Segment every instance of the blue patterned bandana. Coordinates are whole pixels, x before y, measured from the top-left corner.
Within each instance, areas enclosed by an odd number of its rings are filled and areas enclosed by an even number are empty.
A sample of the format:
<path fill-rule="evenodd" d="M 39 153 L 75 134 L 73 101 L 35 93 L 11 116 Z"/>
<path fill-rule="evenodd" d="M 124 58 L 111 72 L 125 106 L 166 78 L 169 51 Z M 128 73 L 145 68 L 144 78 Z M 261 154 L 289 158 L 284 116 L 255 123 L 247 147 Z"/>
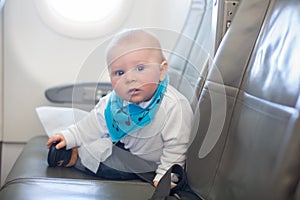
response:
<path fill-rule="evenodd" d="M 151 101 L 147 107 L 143 108 L 135 104 L 130 103 L 127 105 L 123 105 L 124 101 L 113 91 L 112 92 L 106 108 L 104 113 L 108 130 L 113 142 L 116 142 L 128 135 L 149 124 L 154 118 L 156 112 L 159 106 L 162 101 L 168 82 L 168 76 L 163 80 L 163 81 L 159 83 L 158 87 Z"/>

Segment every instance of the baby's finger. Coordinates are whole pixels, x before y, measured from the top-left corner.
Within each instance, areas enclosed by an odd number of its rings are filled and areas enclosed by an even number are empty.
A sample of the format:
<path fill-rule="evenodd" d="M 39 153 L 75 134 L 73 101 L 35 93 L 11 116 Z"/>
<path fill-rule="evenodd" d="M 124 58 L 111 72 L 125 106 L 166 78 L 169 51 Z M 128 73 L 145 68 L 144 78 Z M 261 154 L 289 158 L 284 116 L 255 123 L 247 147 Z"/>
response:
<path fill-rule="evenodd" d="M 47 147 L 50 148 L 51 144 L 55 142 L 59 142 L 61 139 L 60 135 L 54 135 L 54 136 L 50 138 L 47 142 Z"/>
<path fill-rule="evenodd" d="M 65 142 L 63 140 L 61 141 L 55 146 L 57 148 L 55 149 L 60 149 L 66 146 Z"/>

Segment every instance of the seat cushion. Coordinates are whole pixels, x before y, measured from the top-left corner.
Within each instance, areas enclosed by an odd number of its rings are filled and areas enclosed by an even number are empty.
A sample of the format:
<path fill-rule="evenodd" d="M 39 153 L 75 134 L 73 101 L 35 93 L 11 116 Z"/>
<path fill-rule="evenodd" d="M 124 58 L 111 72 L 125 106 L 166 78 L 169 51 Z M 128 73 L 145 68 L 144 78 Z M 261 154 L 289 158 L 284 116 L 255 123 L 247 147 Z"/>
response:
<path fill-rule="evenodd" d="M 19 157 L 7 178 L 5 183 L 0 192 L 0 199 L 21 199 L 25 200 L 46 199 L 53 199 L 57 198 L 62 199 L 118 199 L 126 200 L 139 199 L 146 199 L 150 198 L 155 188 L 148 183 L 137 180 L 131 181 L 112 181 L 106 180 L 90 175 L 84 173 L 74 168 L 56 168 L 48 167 L 47 160 L 47 156 L 48 150 L 45 145 L 48 138 L 45 136 L 39 136 L 30 140 Z"/>
<path fill-rule="evenodd" d="M 66 179 L 40 178 L 27 178 L 25 179 L 17 179 L 5 185 L 2 189 L 0 193 L 0 199 L 5 200 L 11 200 L 16 199 L 29 200 L 52 199 L 73 199 L 71 200 L 80 199 L 120 199 L 124 200 L 141 199 L 147 199 L 151 197 L 153 191 L 153 187 L 149 187 L 149 184 L 142 182 L 137 183 L 135 182 L 125 182 L 98 180 L 94 180 Z"/>

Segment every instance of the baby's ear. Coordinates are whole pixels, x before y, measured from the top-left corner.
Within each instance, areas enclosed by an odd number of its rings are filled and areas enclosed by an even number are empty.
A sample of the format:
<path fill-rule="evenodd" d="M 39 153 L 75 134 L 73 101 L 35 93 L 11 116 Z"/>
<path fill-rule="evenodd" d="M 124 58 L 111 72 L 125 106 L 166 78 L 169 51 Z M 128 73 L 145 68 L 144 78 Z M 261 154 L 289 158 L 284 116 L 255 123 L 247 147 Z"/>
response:
<path fill-rule="evenodd" d="M 166 60 L 164 61 L 160 64 L 160 81 L 163 81 L 165 78 L 167 74 L 168 70 L 168 63 Z"/>

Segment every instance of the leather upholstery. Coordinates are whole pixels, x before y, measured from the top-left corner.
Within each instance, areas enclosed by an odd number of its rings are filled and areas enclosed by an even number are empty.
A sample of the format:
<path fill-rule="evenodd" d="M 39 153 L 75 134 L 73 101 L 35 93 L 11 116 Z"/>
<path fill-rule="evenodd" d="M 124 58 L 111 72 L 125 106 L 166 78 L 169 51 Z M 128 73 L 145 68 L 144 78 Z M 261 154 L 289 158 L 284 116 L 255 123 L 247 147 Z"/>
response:
<path fill-rule="evenodd" d="M 190 11 L 187 17 L 185 24 L 176 44 L 168 61 L 169 65 L 170 83 L 189 99 L 193 106 L 197 102 L 201 88 L 207 75 L 208 62 L 210 61 L 210 52 L 207 51 L 212 47 L 211 40 L 203 40 L 203 38 L 210 38 L 212 34 L 209 30 L 211 28 L 202 22 L 206 21 L 210 21 L 213 1 L 209 1 L 193 0 L 191 3 Z"/>
<path fill-rule="evenodd" d="M 138 181 L 114 181 L 104 180 L 81 172 L 73 168 L 49 168 L 47 162 L 47 154 L 48 150 L 45 146 L 47 139 L 46 135 L 34 138 L 28 142 L 9 175 L 6 180 L 6 183 L 1 190 L 0 195 L 0 200 L 15 200 L 19 199 L 26 200 L 57 199 L 146 199 L 152 196 L 154 189 L 149 183 Z"/>
<path fill-rule="evenodd" d="M 210 72 L 200 98 L 200 114 L 201 118 L 197 136 L 190 149 L 187 169 L 189 180 L 193 188 L 206 199 L 226 200 L 239 199 L 245 200 L 250 199 L 299 199 L 295 193 L 300 176 L 300 159 L 299 155 L 300 149 L 300 121 L 299 117 L 300 103 L 300 61 L 298 57 L 300 45 L 299 29 L 300 25 L 300 2 L 295 0 L 288 1 L 284 0 L 271 1 L 267 0 L 252 0 L 250 1 L 242 1 L 234 20 L 218 51 L 217 55 L 214 61 L 215 66 Z M 219 116 L 225 116 L 225 121 Z"/>
<path fill-rule="evenodd" d="M 240 3 L 238 10 L 232 23 L 221 43 L 214 60 L 214 64 L 210 72 L 201 95 L 199 104 L 200 116 L 200 121 L 197 130 L 197 135 L 192 144 L 188 156 L 188 169 L 189 180 L 192 184 L 194 189 L 204 196 L 208 196 L 213 184 L 219 161 L 222 155 L 228 132 L 229 125 L 234 108 L 234 106 L 241 84 L 243 76 L 263 22 L 269 1 L 251 0 Z M 208 155 L 200 159 L 194 159 L 199 157 L 200 147 L 202 143 L 202 152 L 206 153 L 215 144 L 204 141 L 205 136 L 209 142 L 212 140 L 217 141 L 217 143 Z M 199 170 L 205 172 L 200 174 Z"/>
<path fill-rule="evenodd" d="M 194 126 L 195 138 L 191 138 L 191 145 L 188 152 L 187 169 L 188 180 L 193 190 L 206 200 L 241 200 L 266 199 L 279 200 L 292 199 L 296 200 L 300 199 L 300 154 L 300 61 L 298 57 L 300 50 L 300 0 L 242 0 L 234 19 L 221 44 L 214 60 L 212 68 L 192 68 L 198 73 L 186 73 L 186 75 L 196 74 L 201 81 L 194 78 L 190 80 L 199 86 L 201 93 L 197 107 L 200 119 Z M 110 181 L 98 179 L 79 172 L 73 169 L 55 168 L 48 168 L 46 161 L 47 150 L 44 145 L 47 137 L 38 137 L 29 142 L 11 172 L 5 185 L 0 191 L 0 199 L 52 199 L 56 198 L 71 199 L 148 199 L 153 191 L 153 187 L 146 183 L 139 181 Z M 191 46 L 184 46 L 193 52 L 185 56 L 193 58 L 199 51 Z M 179 58 L 173 57 L 170 63 L 182 62 Z M 187 65 L 177 65 L 184 67 L 175 72 L 180 74 L 180 70 L 186 71 Z M 176 51 L 180 52 L 181 37 Z M 206 79 L 206 69 L 209 73 Z M 185 30 L 191 30 L 187 26 Z"/>
<path fill-rule="evenodd" d="M 130 200 L 139 199 L 147 199 L 146 196 L 151 196 L 152 191 L 149 187 L 145 187 L 145 185 L 115 182 L 105 181 L 92 181 L 82 180 L 78 181 L 70 180 L 62 180 L 54 179 L 44 180 L 32 179 L 30 180 L 21 180 L 17 183 L 9 185 L 9 187 L 5 187 L 2 191 L 0 195 L 1 199 L 10 200 L 18 199 L 23 200 L 60 199 L 66 200 L 68 199 L 72 200 L 81 199 L 104 199 L 102 200 L 111 199 L 126 199 Z"/>

